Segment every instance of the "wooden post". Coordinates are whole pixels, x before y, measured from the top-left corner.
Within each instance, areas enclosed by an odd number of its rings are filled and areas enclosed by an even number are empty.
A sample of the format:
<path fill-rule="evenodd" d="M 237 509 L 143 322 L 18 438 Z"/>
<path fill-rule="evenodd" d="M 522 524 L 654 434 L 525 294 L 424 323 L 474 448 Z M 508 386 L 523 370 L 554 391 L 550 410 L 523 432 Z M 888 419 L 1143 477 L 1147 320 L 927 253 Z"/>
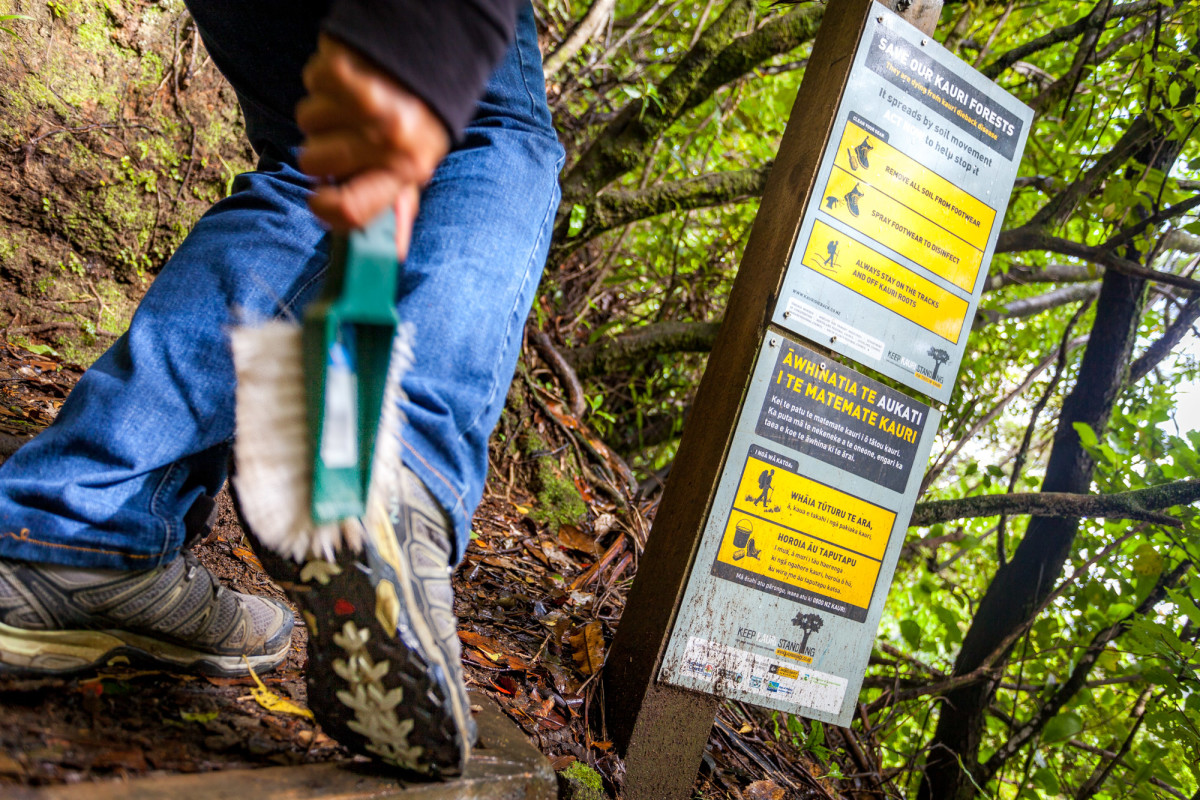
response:
<path fill-rule="evenodd" d="M 691 692 L 657 682 L 657 676 L 727 453 L 757 352 L 767 330 L 771 304 L 778 293 L 847 81 L 861 32 L 877 0 L 840 0 L 829 3 L 732 289 L 722 325 L 697 394 L 689 427 L 685 429 L 660 508 L 604 670 L 604 697 L 607 727 L 626 763 L 624 798 L 666 800 L 688 798 L 720 701 L 716 696 Z M 941 10 L 941 0 L 894 0 L 883 4 L 930 34 Z"/>

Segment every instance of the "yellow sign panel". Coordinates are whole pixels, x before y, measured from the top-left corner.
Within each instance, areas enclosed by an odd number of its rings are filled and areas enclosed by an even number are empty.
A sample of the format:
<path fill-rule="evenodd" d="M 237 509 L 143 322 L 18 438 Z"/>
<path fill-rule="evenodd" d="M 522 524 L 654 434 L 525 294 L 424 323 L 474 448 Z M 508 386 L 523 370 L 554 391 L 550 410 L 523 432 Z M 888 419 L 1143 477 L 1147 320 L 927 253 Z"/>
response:
<path fill-rule="evenodd" d="M 717 561 L 745 572 L 763 577 L 814 594 L 840 601 L 861 608 L 868 607 L 880 567 L 880 561 L 837 547 L 805 534 L 759 518 L 734 510 L 725 530 Z"/>
<path fill-rule="evenodd" d="M 846 126 L 835 163 L 919 214 L 982 251 L 986 246 L 996 214 L 995 210 L 850 121 Z M 969 291 L 974 287 L 974 275 L 969 282 L 956 284 Z"/>
<path fill-rule="evenodd" d="M 965 290 L 972 291 L 982 263 L 982 251 L 934 224 L 852 173 L 835 166 L 823 193 L 822 209 L 831 216 Z"/>
<path fill-rule="evenodd" d="M 740 482 L 734 508 L 768 519 L 792 530 L 800 530 L 822 540 L 877 559 L 883 556 L 896 517 L 895 512 L 749 456 Z"/>
<path fill-rule="evenodd" d="M 803 259 L 803 264 L 951 342 L 957 343 L 967 315 L 968 302 L 848 236 L 817 220 L 814 225 Z"/>
<path fill-rule="evenodd" d="M 716 561 L 745 573 L 813 595 L 818 595 L 859 608 L 868 607 L 896 516 L 892 511 L 750 456 L 746 463 Z"/>

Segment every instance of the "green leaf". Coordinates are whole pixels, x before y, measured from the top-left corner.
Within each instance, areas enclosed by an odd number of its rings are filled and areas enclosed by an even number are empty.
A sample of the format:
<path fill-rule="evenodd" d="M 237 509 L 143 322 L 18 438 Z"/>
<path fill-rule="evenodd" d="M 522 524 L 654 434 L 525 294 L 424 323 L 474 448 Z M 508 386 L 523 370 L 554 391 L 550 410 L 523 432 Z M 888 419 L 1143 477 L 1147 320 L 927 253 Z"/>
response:
<path fill-rule="evenodd" d="M 582 205 L 578 204 L 574 204 L 571 211 L 568 228 L 568 238 L 576 236 L 581 231 L 587 216 L 587 209 Z"/>
<path fill-rule="evenodd" d="M 1168 88 L 1168 97 L 1169 101 L 1172 106 L 1178 105 L 1182 92 L 1182 88 L 1177 82 L 1172 82 Z"/>
<path fill-rule="evenodd" d="M 1081 718 L 1073 712 L 1064 712 L 1051 719 L 1046 725 L 1043 731 L 1042 738 L 1043 743 L 1049 744 L 1063 742 L 1075 736 L 1083 730 L 1083 723 Z"/>
<path fill-rule="evenodd" d="M 921 626 L 915 621 L 911 619 L 905 619 L 900 622 L 900 628 L 902 636 L 912 649 L 919 649 L 922 636 Z"/>
<path fill-rule="evenodd" d="M 1052 770 L 1044 767 L 1039 769 L 1033 774 L 1032 779 L 1033 784 L 1038 788 L 1042 790 L 1043 796 L 1052 796 L 1060 793 L 1060 785 L 1057 778 Z"/>
<path fill-rule="evenodd" d="M 1123 619 L 1135 610 L 1135 606 L 1127 603 L 1114 603 L 1108 607 L 1105 617 L 1111 623 Z"/>
<path fill-rule="evenodd" d="M 1098 437 L 1091 427 L 1085 423 L 1081 422 L 1074 422 L 1073 427 L 1080 439 L 1081 444 L 1086 448 L 1094 448 L 1098 443 Z"/>

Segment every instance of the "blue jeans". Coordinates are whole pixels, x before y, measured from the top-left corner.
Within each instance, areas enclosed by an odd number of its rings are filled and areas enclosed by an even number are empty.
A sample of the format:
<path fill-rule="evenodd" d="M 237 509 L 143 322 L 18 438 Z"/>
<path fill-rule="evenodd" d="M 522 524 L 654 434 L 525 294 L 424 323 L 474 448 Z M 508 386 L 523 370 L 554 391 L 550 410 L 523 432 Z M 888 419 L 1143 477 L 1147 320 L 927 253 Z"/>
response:
<path fill-rule="evenodd" d="M 194 0 L 189 4 L 212 56 L 237 91 L 251 142 L 260 158 L 256 170 L 236 178 L 233 192 L 203 216 L 155 280 L 122 337 L 85 374 L 51 426 L 0 467 L 0 557 L 83 566 L 144 569 L 174 560 L 183 546 L 197 509 L 207 509 L 224 483 L 234 425 L 234 377 L 227 332 L 238 321 L 294 315 L 316 295 L 328 261 L 328 234 L 305 207 L 310 184 L 294 164 L 301 135 L 291 113 L 303 93 L 299 72 L 315 44 L 320 11 L 301 3 Z M 460 559 L 487 469 L 487 441 L 501 412 L 544 261 L 559 195 L 557 177 L 564 156 L 551 126 L 531 10 L 522 12 L 516 41 L 493 75 L 465 138 L 440 165 L 423 198 L 397 297 L 400 317 L 415 326 L 415 363 L 402 384 L 407 396 L 403 458 L 451 515 Z"/>

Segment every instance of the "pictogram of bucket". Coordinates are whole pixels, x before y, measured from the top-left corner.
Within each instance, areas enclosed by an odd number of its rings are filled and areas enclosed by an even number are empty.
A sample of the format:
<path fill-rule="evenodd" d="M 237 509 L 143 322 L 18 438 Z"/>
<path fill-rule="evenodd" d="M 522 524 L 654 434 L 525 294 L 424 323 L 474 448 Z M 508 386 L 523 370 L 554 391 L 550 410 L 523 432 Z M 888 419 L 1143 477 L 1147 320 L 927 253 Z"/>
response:
<path fill-rule="evenodd" d="M 747 520 L 741 520 L 736 524 L 734 539 L 734 546 L 740 549 L 746 547 L 748 541 L 753 529 L 751 523 Z"/>

